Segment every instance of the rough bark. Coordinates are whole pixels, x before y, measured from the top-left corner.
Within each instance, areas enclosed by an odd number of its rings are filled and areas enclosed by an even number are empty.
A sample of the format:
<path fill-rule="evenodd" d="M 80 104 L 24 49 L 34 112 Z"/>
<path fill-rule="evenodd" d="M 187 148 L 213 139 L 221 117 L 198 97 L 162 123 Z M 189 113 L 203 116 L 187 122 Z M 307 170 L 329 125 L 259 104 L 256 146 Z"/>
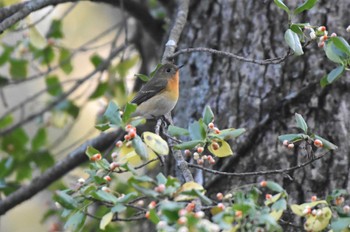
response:
<path fill-rule="evenodd" d="M 205 53 L 194 53 L 181 55 L 178 62 L 187 64 L 182 70 L 180 99 L 175 111 L 175 124 L 185 126 L 193 119 L 198 119 L 206 104 L 210 105 L 217 116 L 215 123 L 220 127 L 243 127 L 247 129 L 247 134 L 231 144 L 236 152 L 232 158 L 223 159 L 215 168 L 225 165 L 224 171 L 237 172 L 268 170 L 293 166 L 306 160 L 301 147 L 293 152 L 287 150 L 277 143 L 277 135 L 295 132 L 294 112 L 298 112 L 305 117 L 311 130 L 340 146 L 338 150 L 315 163 L 291 174 L 292 180 L 282 175 L 273 176 L 268 178 L 280 182 L 290 195 L 290 201 L 297 203 L 305 202 L 312 195 L 323 196 L 336 188 L 349 188 L 349 158 L 350 144 L 348 140 L 350 128 L 349 85 L 349 73 L 330 87 L 322 89 L 319 83 L 320 78 L 336 66 L 325 58 L 324 52 L 314 44 L 305 48 L 305 55 L 300 57 L 289 57 L 285 62 L 275 65 L 260 65 L 232 60 Z M 230 52 L 250 58 L 265 59 L 283 56 L 287 50 L 283 35 L 288 26 L 286 14 L 275 6 L 273 1 L 257 1 L 251 0 L 241 1 L 220 0 L 216 1 L 192 1 L 188 23 L 180 41 L 180 48 L 197 47 L 208 47 Z M 300 22 L 308 21 L 314 25 L 326 25 L 330 33 L 334 32 L 346 36 L 345 28 L 350 2 L 345 0 L 337 1 L 319 1 L 316 7 L 296 20 Z M 239 185 L 256 182 L 265 177 L 230 178 L 208 175 L 206 184 L 209 192 L 228 191 Z"/>

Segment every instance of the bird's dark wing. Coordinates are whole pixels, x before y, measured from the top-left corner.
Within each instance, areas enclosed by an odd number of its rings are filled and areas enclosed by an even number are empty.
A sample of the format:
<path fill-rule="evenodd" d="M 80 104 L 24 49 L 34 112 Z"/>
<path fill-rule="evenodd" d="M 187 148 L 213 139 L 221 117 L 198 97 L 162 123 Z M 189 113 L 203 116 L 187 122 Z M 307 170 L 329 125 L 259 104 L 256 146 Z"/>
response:
<path fill-rule="evenodd" d="M 146 101 L 162 91 L 166 88 L 167 84 L 167 79 L 165 78 L 157 78 L 156 76 L 154 77 L 144 85 L 131 102 L 136 104 L 139 105 L 145 101 Z"/>

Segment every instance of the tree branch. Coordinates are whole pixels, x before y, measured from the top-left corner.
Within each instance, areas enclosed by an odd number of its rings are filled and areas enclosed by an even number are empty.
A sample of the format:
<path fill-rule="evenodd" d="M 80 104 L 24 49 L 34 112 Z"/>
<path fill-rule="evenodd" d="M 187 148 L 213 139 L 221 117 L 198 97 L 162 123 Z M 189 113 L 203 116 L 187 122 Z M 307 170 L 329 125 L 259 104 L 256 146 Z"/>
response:
<path fill-rule="evenodd" d="M 262 60 L 253 59 L 247 58 L 228 52 L 218 50 L 209 48 L 199 47 L 197 48 L 189 48 L 181 49 L 176 52 L 171 56 L 168 58 L 174 58 L 180 54 L 198 52 L 204 52 L 213 54 L 221 56 L 224 56 L 246 62 L 258 64 L 263 65 L 274 64 L 278 64 L 282 63 L 285 59 L 291 55 L 290 51 L 287 52 L 284 56 L 280 57 Z"/>
<path fill-rule="evenodd" d="M 91 0 L 91 2 L 98 2 L 110 4 L 117 7 L 120 7 L 122 1 L 123 1 L 123 6 L 127 12 L 135 18 L 140 21 L 143 26 L 149 33 L 153 39 L 157 42 L 161 41 L 164 34 L 163 25 L 164 21 L 153 18 L 153 17 L 145 6 L 139 3 L 132 0 L 96 0 Z M 77 2 L 77 0 L 38 0 L 34 1 L 29 1 L 9 6 L 0 10 L 0 34 L 13 25 L 26 17 L 31 13 L 51 5 L 56 5 L 62 3 L 73 2 Z"/>
<path fill-rule="evenodd" d="M 60 178 L 79 165 L 88 160 L 86 154 L 85 156 L 85 151 L 88 146 L 92 146 L 97 149 L 103 151 L 114 143 L 118 132 L 112 132 L 108 133 L 104 133 L 93 139 L 88 141 L 72 152 L 66 157 L 51 168 L 49 169 L 38 177 L 34 179 L 27 185 L 20 188 L 11 194 L 3 200 L 0 201 L 0 215 L 2 215 L 17 205 L 32 197 L 39 192 L 47 187 L 55 181 Z"/>
<path fill-rule="evenodd" d="M 285 174 L 304 167 L 324 157 L 330 151 L 328 151 L 317 157 L 314 157 L 310 160 L 306 162 L 289 168 L 283 169 L 272 170 L 262 171 L 251 172 L 237 173 L 226 172 L 215 170 L 198 165 L 189 163 L 188 166 L 193 168 L 200 169 L 207 172 L 212 173 L 216 175 L 221 175 L 233 177 L 239 177 L 258 176 L 266 175 L 281 174 Z"/>

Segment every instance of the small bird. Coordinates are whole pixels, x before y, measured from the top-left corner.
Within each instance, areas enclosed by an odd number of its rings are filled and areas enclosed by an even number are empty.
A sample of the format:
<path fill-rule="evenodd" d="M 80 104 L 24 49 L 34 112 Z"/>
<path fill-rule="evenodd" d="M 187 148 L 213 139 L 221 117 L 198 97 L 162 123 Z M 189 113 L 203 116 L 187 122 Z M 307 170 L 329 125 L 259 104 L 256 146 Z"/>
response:
<path fill-rule="evenodd" d="M 175 106 L 178 100 L 179 94 L 179 67 L 171 63 L 165 63 L 157 70 L 153 78 L 151 79 L 144 85 L 131 102 L 138 105 L 137 110 L 131 116 L 141 116 L 147 119 L 157 118 L 166 114 L 170 112 Z"/>

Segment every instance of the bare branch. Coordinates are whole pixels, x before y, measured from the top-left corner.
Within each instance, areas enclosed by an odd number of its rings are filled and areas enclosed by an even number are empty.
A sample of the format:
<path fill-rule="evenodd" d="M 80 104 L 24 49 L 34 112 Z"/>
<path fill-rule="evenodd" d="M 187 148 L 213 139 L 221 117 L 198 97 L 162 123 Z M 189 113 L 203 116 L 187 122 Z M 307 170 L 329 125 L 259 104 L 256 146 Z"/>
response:
<path fill-rule="evenodd" d="M 226 172 L 215 170 L 198 165 L 189 163 L 188 166 L 193 168 L 200 169 L 204 171 L 218 175 L 223 175 L 233 177 L 240 177 L 257 176 L 268 175 L 281 174 L 285 174 L 296 170 L 304 167 L 322 158 L 327 154 L 330 152 L 328 151 L 317 157 L 314 157 L 310 160 L 306 162 L 289 168 L 283 169 L 272 170 L 264 171 L 249 172 L 239 173 L 234 173 Z"/>
<path fill-rule="evenodd" d="M 198 52 L 202 52 L 209 53 L 221 56 L 225 56 L 229 58 L 236 59 L 241 61 L 253 63 L 263 65 L 275 64 L 279 64 L 283 62 L 288 57 L 291 55 L 290 51 L 287 52 L 284 56 L 280 57 L 262 60 L 253 59 L 247 58 L 228 52 L 218 50 L 209 48 L 199 47 L 197 48 L 191 48 L 181 49 L 176 52 L 171 56 L 168 58 L 174 58 L 180 54 Z"/>

